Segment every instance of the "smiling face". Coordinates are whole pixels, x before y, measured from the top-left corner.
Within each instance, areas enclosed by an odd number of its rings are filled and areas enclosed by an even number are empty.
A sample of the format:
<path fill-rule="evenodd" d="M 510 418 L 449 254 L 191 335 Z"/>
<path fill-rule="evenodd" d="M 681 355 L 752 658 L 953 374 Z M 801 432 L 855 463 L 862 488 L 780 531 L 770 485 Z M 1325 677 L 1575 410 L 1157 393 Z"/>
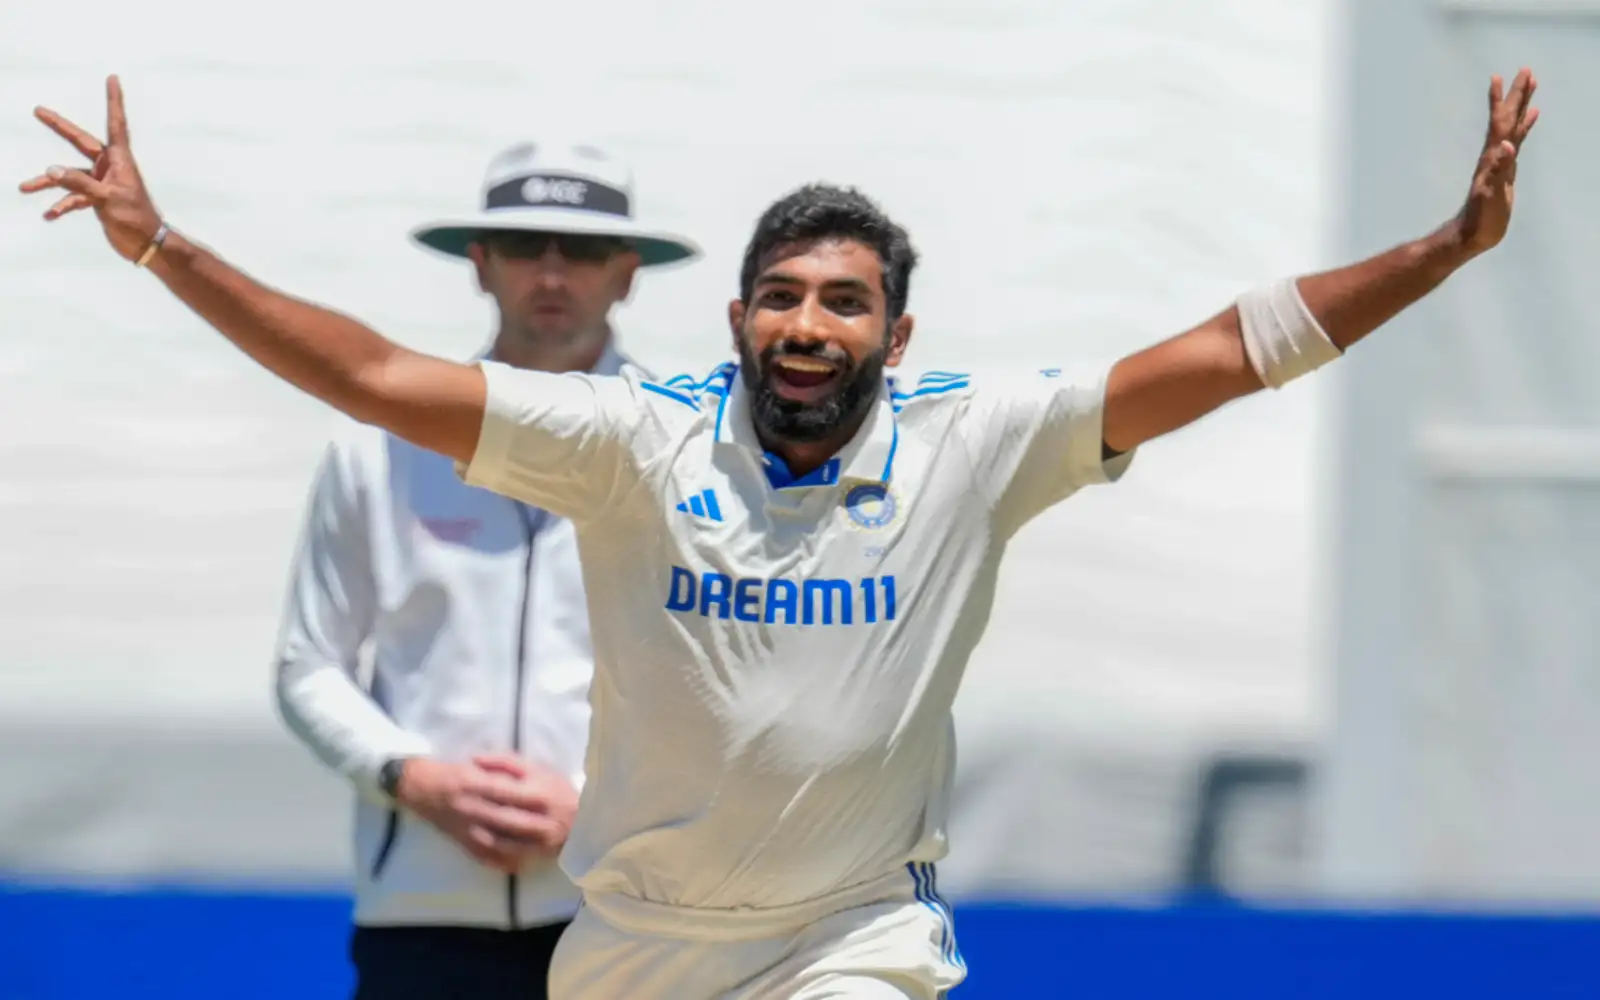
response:
<path fill-rule="evenodd" d="M 898 364 L 909 341 L 914 323 L 906 312 L 911 274 L 918 258 L 905 231 L 858 190 L 811 183 L 771 203 L 758 220 L 741 262 L 740 297 L 730 304 L 729 319 L 755 429 L 765 448 L 778 453 L 794 475 L 803 475 L 822 464 L 848 442 L 863 423 L 880 391 L 883 369 Z"/>
<path fill-rule="evenodd" d="M 774 445 L 825 443 L 835 448 L 847 441 L 861 425 L 878 393 L 884 368 L 898 365 L 912 332 L 911 316 L 890 317 L 884 286 L 884 261 L 871 246 L 850 237 L 822 237 L 774 246 L 760 260 L 746 300 L 735 300 L 730 307 L 730 319 L 741 361 L 741 376 L 751 397 L 751 413 L 759 435 Z"/>

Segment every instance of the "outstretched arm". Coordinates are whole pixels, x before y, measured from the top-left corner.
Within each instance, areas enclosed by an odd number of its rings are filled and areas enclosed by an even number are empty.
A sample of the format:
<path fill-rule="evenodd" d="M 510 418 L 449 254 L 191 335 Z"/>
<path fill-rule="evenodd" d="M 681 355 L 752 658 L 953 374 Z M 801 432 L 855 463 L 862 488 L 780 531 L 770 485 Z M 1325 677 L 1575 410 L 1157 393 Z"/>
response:
<path fill-rule="evenodd" d="M 480 368 L 416 352 L 394 343 L 353 318 L 268 288 L 179 234 L 169 233 L 148 268 L 182 301 L 257 362 L 290 383 L 360 421 L 379 426 L 412 443 L 464 463 L 471 461 L 483 419 L 486 386 Z"/>
<path fill-rule="evenodd" d="M 1305 373 L 1333 358 L 1429 293 L 1468 261 L 1500 243 L 1511 217 L 1518 154 L 1539 113 L 1530 103 L 1537 83 L 1525 68 L 1506 92 L 1497 76 L 1490 86 L 1488 134 L 1466 200 L 1457 216 L 1432 234 L 1345 268 L 1302 277 L 1252 294 L 1197 327 L 1118 362 L 1111 371 L 1106 390 L 1103 431 L 1105 447 L 1119 453 L 1191 423 L 1231 401 Z"/>
<path fill-rule="evenodd" d="M 255 281 L 208 250 L 164 226 L 142 180 L 131 151 L 120 83 L 114 76 L 107 80 L 107 130 L 104 142 L 51 110 L 36 108 L 36 116 L 93 163 L 88 169 L 56 167 L 20 186 L 27 193 L 56 189 L 65 195 L 44 214 L 49 221 L 89 207 L 95 211 L 113 248 L 124 258 L 147 266 L 178 298 L 260 364 L 296 386 L 362 422 L 381 426 L 417 445 L 466 463 L 472 459 L 483 420 L 487 390 L 480 369 L 412 351 L 392 342 L 352 318 L 277 291 Z"/>

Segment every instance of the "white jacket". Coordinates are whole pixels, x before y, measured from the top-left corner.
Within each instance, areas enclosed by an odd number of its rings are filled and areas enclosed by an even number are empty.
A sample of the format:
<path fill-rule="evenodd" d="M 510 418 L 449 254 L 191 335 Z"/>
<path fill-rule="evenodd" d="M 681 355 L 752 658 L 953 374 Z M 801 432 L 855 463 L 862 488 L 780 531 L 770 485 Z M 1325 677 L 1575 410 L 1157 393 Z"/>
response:
<path fill-rule="evenodd" d="M 390 757 L 419 754 L 459 761 L 483 752 L 512 751 L 564 773 L 581 790 L 588 728 L 592 649 L 574 530 L 568 521 L 462 482 L 450 459 L 414 446 L 379 429 L 350 421 L 328 447 L 316 481 L 291 581 L 276 658 L 277 703 L 288 727 L 328 766 L 349 777 L 357 789 L 354 823 L 356 923 L 363 925 L 435 925 L 513 928 L 570 919 L 578 909 L 578 892 L 553 861 L 538 863 L 511 877 L 486 869 L 426 822 L 395 809 L 378 788 L 378 771 Z M 625 361 L 609 350 L 596 371 L 615 374 Z M 363 651 L 370 651 L 371 681 L 364 687 L 358 678 Z"/>

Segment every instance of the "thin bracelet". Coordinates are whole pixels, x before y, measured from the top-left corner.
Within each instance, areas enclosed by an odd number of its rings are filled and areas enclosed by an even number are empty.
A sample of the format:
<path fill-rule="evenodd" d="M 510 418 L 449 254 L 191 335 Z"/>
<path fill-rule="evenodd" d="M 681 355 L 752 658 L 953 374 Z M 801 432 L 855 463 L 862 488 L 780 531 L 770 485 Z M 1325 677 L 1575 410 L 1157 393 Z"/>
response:
<path fill-rule="evenodd" d="M 136 267 L 145 267 L 161 247 L 169 232 L 169 228 L 165 222 L 161 222 L 150 242 L 135 262 Z"/>

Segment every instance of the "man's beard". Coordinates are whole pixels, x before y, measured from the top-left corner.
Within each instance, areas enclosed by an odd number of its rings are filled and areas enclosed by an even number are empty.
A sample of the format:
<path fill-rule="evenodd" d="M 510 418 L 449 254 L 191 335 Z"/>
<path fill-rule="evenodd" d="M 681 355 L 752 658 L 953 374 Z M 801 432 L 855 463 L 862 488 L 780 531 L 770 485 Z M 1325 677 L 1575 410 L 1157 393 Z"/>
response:
<path fill-rule="evenodd" d="M 741 337 L 739 348 L 741 359 L 741 377 L 750 395 L 752 421 L 764 435 L 777 440 L 809 443 L 828 439 L 864 412 L 876 398 L 885 364 L 885 350 L 881 349 L 867 356 L 857 363 L 841 352 L 835 356 L 820 347 L 813 349 L 784 342 L 767 347 L 758 361 L 751 353 L 748 343 Z M 821 358 L 839 365 L 838 385 L 831 395 L 815 403 L 801 403 L 782 398 L 774 386 L 773 362 L 784 355 Z"/>

